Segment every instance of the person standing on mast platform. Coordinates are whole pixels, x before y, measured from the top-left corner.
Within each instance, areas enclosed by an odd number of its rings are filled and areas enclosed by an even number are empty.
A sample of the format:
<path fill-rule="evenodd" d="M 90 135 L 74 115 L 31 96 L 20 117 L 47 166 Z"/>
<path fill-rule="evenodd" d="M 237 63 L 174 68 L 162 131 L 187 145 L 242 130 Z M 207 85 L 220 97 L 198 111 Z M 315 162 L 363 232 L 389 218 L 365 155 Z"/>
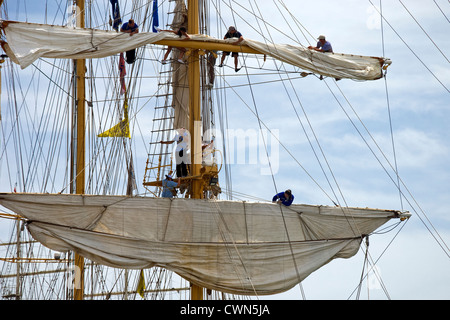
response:
<path fill-rule="evenodd" d="M 190 164 L 190 135 L 188 131 L 184 128 L 178 128 L 175 136 L 172 140 L 166 141 L 160 141 L 161 144 L 171 144 L 176 142 L 175 152 L 176 164 L 176 173 L 177 177 L 184 177 L 188 176 L 188 167 Z"/>

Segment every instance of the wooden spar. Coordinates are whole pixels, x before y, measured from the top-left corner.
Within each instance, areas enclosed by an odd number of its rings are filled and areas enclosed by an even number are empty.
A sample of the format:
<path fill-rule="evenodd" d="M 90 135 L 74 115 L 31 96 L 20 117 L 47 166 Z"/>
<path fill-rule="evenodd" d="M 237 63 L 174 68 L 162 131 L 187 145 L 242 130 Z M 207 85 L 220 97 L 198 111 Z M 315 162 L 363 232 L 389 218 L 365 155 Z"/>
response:
<path fill-rule="evenodd" d="M 213 42 L 196 40 L 192 39 L 188 41 L 173 40 L 169 40 L 159 40 L 153 44 L 168 46 L 177 47 L 181 47 L 193 49 L 207 50 L 212 51 L 220 51 L 237 52 L 244 53 L 261 54 L 265 54 L 244 44 L 237 45 L 226 43 Z"/>
<path fill-rule="evenodd" d="M 76 159 L 76 194 L 84 194 L 85 190 L 84 186 L 85 182 L 85 68 L 85 59 L 78 59 L 76 62 L 76 83 L 77 87 L 76 92 L 77 102 L 76 100 L 77 110 L 77 139 L 76 148 L 77 152 Z M 75 254 L 75 264 L 76 268 L 75 272 L 74 295 L 74 300 L 83 300 L 84 294 L 84 257 L 76 253 Z M 85 5 L 84 0 L 76 0 L 76 24 L 80 28 L 85 28 Z"/>

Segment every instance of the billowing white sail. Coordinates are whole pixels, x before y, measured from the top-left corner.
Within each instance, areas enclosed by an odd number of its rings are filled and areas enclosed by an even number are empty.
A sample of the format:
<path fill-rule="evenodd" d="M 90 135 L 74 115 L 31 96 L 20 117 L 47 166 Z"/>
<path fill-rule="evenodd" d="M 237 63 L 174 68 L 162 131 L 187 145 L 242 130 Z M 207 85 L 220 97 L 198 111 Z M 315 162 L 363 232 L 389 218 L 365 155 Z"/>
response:
<path fill-rule="evenodd" d="M 387 210 L 301 205 L 286 207 L 278 204 L 194 199 L 54 194 L 0 194 L 0 204 L 28 219 L 27 227 L 35 239 L 51 249 L 62 252 L 72 250 L 98 263 L 114 267 L 139 269 L 159 266 L 174 271 L 184 278 L 203 287 L 236 294 L 262 295 L 279 293 L 290 289 L 320 267 L 337 258 L 348 258 L 355 255 L 363 238 L 392 218 L 408 217 L 408 214 Z"/>
<path fill-rule="evenodd" d="M 131 36 L 125 33 L 92 29 L 85 29 L 39 24 L 4 21 L 1 25 L 8 41 L 2 45 L 9 57 L 24 69 L 40 57 L 55 58 L 82 59 L 101 58 L 163 40 L 177 40 L 182 41 L 177 35 L 166 32 L 153 33 L 149 32 L 142 32 Z M 245 38 L 243 44 L 259 52 L 273 57 L 279 60 L 315 73 L 336 78 L 346 78 L 358 80 L 373 80 L 381 78 L 383 74 L 383 67 L 391 63 L 389 59 L 356 55 L 333 53 L 323 53 L 308 49 L 304 47 L 284 44 L 268 44 Z M 191 35 L 191 41 L 183 41 L 183 45 L 188 46 L 197 42 L 229 43 L 236 40 L 230 39 L 222 40 L 213 38 L 206 35 Z M 240 51 L 238 45 L 236 51 Z"/>

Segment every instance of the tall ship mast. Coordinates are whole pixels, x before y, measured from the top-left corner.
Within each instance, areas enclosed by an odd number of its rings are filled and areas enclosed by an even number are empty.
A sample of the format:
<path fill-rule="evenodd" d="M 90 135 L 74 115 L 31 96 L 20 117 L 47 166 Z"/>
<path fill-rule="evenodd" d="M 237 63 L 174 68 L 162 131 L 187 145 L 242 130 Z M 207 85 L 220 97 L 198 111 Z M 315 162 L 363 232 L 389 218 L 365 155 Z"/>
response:
<path fill-rule="evenodd" d="M 132 1 L 130 5 L 117 1 L 89 2 L 78 0 L 67 5 L 70 21 L 41 23 L 11 20 L 2 9 L 3 79 L 7 68 L 13 71 L 8 81 L 10 89 L 18 90 L 14 80 L 20 73 L 31 77 L 37 99 L 31 103 L 26 95 L 16 96 L 10 106 L 16 113 L 14 126 L 2 121 L 2 128 L 21 143 L 11 148 L 18 160 L 13 191 L 1 190 L 2 218 L 15 221 L 3 258 L 0 288 L 3 299 L 234 299 L 275 295 L 299 286 L 310 275 L 335 259 L 353 257 L 363 248 L 367 250 L 369 236 L 390 221 L 398 227 L 412 216 L 407 210 L 354 207 L 339 197 L 339 187 L 330 193 L 305 171 L 328 204 L 280 204 L 268 199 L 238 199 L 231 183 L 229 142 L 240 137 L 227 132 L 228 110 L 220 104 L 239 103 L 250 111 L 259 144 L 257 154 L 266 156 L 265 176 L 272 177 L 274 194 L 296 187 L 282 187 L 275 182 L 273 154 L 279 147 L 289 155 L 291 163 L 304 169 L 270 124 L 261 117 L 253 87 L 267 82 L 284 81 L 283 76 L 324 81 L 377 82 L 384 78 L 391 63 L 389 58 L 317 51 L 297 43 L 276 43 L 263 36 L 259 40 L 248 38 L 238 44 L 235 39 L 224 39 L 223 35 L 233 23 L 221 22 L 219 27 L 211 25 L 209 16 L 226 3 L 193 0 L 159 1 Z M 239 76 L 247 78 L 248 100 L 239 102 L 239 86 L 231 83 Z M 162 196 L 169 175 L 179 182 L 170 198 Z M 138 24 L 139 32 L 131 35 L 119 29 L 130 18 Z M 232 55 L 218 65 L 223 52 L 237 52 L 243 68 L 234 67 Z M 187 175 L 177 171 L 180 157 L 187 159 Z M 389 176 L 401 191 L 398 175 L 391 165 Z M 32 117 L 19 106 L 35 105 Z M 182 157 L 176 147 L 179 137 L 185 144 Z M 189 39 L 175 34 L 182 26 L 186 28 Z M 47 95 L 44 100 L 39 94 L 45 82 Z M 165 65 L 161 63 L 168 48 L 172 48 Z M 249 160 L 253 155 L 239 149 Z"/>

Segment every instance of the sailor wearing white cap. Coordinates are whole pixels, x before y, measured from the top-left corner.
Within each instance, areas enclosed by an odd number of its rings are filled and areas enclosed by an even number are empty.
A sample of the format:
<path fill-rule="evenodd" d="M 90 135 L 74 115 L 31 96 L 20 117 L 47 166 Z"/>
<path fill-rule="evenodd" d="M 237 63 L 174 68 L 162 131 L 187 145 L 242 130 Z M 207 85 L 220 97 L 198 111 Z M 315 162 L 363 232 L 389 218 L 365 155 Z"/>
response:
<path fill-rule="evenodd" d="M 328 41 L 326 41 L 326 39 L 324 35 L 320 35 L 318 38 L 319 42 L 318 40 L 316 47 L 309 46 L 308 49 L 310 49 L 315 50 L 321 52 L 329 52 L 333 53 L 333 50 L 330 42 Z"/>

